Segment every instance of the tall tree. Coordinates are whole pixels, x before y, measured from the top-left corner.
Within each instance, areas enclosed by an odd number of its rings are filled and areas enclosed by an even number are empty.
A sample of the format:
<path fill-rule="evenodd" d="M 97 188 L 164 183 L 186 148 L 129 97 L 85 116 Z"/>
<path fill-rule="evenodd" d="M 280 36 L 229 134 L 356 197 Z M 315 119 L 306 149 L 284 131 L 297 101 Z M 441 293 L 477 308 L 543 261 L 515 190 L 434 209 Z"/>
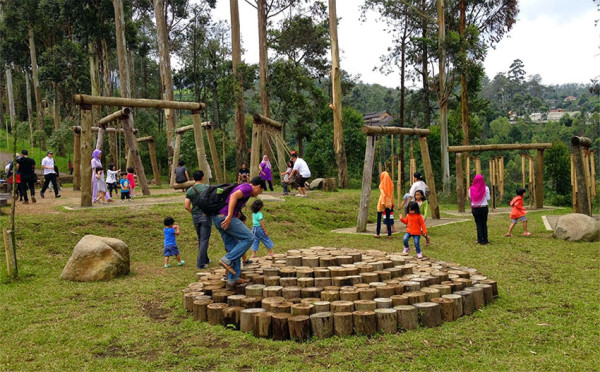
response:
<path fill-rule="evenodd" d="M 230 0 L 231 31 L 232 49 L 232 70 L 234 81 L 233 85 L 235 101 L 235 130 L 236 152 L 236 164 L 240 165 L 247 162 L 247 146 L 245 124 L 244 97 L 243 92 L 243 84 L 241 72 L 239 71 L 241 62 L 241 39 L 240 32 L 239 9 L 238 0 Z"/>

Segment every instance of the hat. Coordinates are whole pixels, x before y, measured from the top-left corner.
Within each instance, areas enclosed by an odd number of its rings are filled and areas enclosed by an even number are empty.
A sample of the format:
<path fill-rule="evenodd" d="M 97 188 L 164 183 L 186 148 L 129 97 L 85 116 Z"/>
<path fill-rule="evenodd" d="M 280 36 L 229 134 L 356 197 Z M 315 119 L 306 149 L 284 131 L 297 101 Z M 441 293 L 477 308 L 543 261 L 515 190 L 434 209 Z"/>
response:
<path fill-rule="evenodd" d="M 47 154 L 53 154 L 53 151 L 49 150 L 48 152 L 47 150 Z"/>
<path fill-rule="evenodd" d="M 24 149 L 21 151 L 22 156 L 23 155 L 28 155 L 28 150 Z"/>
<path fill-rule="evenodd" d="M 295 149 L 294 151 L 293 149 L 291 152 L 291 155 L 295 155 L 296 153 Z"/>

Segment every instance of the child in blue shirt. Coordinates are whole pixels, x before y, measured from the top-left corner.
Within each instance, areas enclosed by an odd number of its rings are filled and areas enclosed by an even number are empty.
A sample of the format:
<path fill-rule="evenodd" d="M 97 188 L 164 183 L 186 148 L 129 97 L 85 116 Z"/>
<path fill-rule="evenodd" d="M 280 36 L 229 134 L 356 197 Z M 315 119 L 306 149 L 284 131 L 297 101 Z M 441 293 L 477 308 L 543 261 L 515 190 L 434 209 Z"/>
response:
<path fill-rule="evenodd" d="M 124 172 L 121 172 L 121 178 L 119 182 L 120 185 L 121 197 L 122 204 L 126 198 L 130 201 L 132 200 L 130 196 L 130 189 L 129 182 L 126 177 L 128 173 Z"/>
<path fill-rule="evenodd" d="M 268 235 L 263 219 L 263 215 L 260 211 L 264 205 L 262 200 L 258 199 L 254 201 L 251 207 L 252 213 L 253 226 L 252 231 L 254 235 L 254 241 L 252 247 L 252 254 L 251 258 L 255 258 L 258 251 L 261 240 L 268 250 L 268 255 L 273 256 L 272 249 L 274 244 Z"/>
<path fill-rule="evenodd" d="M 186 262 L 182 260 L 181 261 L 180 256 L 176 242 L 176 235 L 179 235 L 180 231 L 178 225 L 174 225 L 174 220 L 171 216 L 164 219 L 164 223 L 165 227 L 163 231 L 164 237 L 164 268 L 170 267 L 168 261 L 170 256 L 175 256 L 178 262 L 178 266 L 181 266 Z"/>

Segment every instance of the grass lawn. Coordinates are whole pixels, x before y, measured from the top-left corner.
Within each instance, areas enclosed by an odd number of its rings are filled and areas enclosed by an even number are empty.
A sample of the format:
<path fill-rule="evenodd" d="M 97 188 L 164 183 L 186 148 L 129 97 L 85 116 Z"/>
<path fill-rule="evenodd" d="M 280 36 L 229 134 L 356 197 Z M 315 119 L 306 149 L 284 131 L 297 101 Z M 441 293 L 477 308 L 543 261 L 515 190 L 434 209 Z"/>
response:
<path fill-rule="evenodd" d="M 596 370 L 600 364 L 599 261 L 600 243 L 570 243 L 554 240 L 544 228 L 540 215 L 569 213 L 566 209 L 528 213 L 532 238 L 520 237 L 521 226 L 516 227 L 512 238 L 503 237 L 510 222 L 507 215 L 490 217 L 489 224 L 490 245 L 475 246 L 475 226 L 473 221 L 431 228 L 432 246 L 424 248 L 425 255 L 475 268 L 498 282 L 500 298 L 474 314 L 434 329 L 422 329 L 388 336 L 335 338 L 301 344 L 260 339 L 235 331 L 196 322 L 181 307 L 181 289 L 195 280 L 196 238 L 190 217 L 181 205 L 167 204 L 140 208 L 101 208 L 76 211 L 57 210 L 46 215 L 17 216 L 17 231 L 20 280 L 0 285 L 0 370 L 238 370 L 242 369 L 275 370 L 325 369 L 342 370 Z M 307 198 L 287 198 L 285 203 L 267 202 L 263 212 L 277 252 L 312 246 L 348 247 L 400 252 L 401 238 L 375 240 L 370 236 L 336 234 L 329 230 L 355 225 L 360 194 L 358 189 L 333 193 L 314 192 Z M 102 283 L 76 283 L 59 280 L 59 276 L 77 241 L 86 233 L 122 239 L 129 245 L 133 271 L 128 277 Z M 162 269 L 162 219 L 172 215 L 183 230 L 178 241 L 186 266 Z M 223 254 L 223 243 L 214 228 L 209 254 L 215 264 Z M 371 220 L 375 215 L 376 190 L 372 198 Z M 0 216 L 3 227 L 9 226 L 8 217 Z M 442 205 L 441 210 L 453 210 L 456 206 Z"/>

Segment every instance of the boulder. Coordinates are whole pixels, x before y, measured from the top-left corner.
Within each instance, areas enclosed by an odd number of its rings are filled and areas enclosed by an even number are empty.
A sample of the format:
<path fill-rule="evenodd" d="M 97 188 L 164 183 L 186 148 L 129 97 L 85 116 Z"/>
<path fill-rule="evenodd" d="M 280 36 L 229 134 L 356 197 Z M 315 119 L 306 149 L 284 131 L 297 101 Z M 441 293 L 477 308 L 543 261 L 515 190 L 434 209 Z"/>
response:
<path fill-rule="evenodd" d="M 564 215 L 559 218 L 555 228 L 553 236 L 558 239 L 573 241 L 584 241 L 591 242 L 600 241 L 600 222 L 593 218 L 584 214 L 573 213 L 571 214 Z"/>
<path fill-rule="evenodd" d="M 321 189 L 324 179 L 322 178 L 317 178 L 310 182 L 309 188 L 312 190 Z"/>
<path fill-rule="evenodd" d="M 61 279 L 76 281 L 107 281 L 119 276 L 127 275 L 130 271 L 130 263 L 129 250 L 126 244 L 122 241 L 117 239 L 97 236 L 93 235 L 86 235 L 75 246 L 72 254 L 61 274 Z"/>

